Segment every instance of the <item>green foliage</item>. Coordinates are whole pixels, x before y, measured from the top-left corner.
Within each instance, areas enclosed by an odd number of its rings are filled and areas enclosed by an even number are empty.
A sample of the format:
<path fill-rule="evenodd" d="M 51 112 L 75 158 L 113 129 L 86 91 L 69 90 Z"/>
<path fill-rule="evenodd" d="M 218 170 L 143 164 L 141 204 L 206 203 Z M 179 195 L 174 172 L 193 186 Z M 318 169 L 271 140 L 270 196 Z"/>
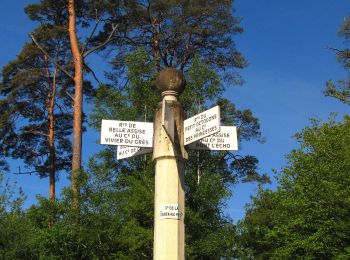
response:
<path fill-rule="evenodd" d="M 41 0 L 41 1 L 34 3 L 29 4 L 24 10 L 27 15 L 31 20 L 40 22 L 42 24 L 51 25 L 56 27 L 58 25 L 66 26 L 68 23 L 68 10 L 67 6 L 68 4 L 66 0 Z M 74 0 L 75 4 L 76 12 L 77 23 L 82 25 L 84 27 L 88 27 L 90 19 L 95 19 L 97 14 L 98 16 L 100 13 L 96 8 L 97 6 L 92 4 L 95 1 L 83 0 Z"/>
<path fill-rule="evenodd" d="M 228 100 L 222 97 L 226 87 L 221 83 L 224 75 L 237 83 L 239 79 L 235 70 L 245 66 L 244 58 L 236 49 L 232 36 L 241 32 L 239 20 L 232 15 L 232 1 L 151 1 L 147 8 L 146 1 L 76 1 L 78 23 L 83 27 L 88 27 L 94 14 L 107 22 L 103 27 L 103 31 L 83 48 L 94 47 L 105 40 L 113 24 L 118 24 L 118 30 L 112 39 L 117 48 L 113 71 L 108 72 L 109 79 L 119 85 L 101 84 L 96 92 L 95 105 L 91 118 L 92 125 L 98 130 L 102 119 L 153 121 L 153 113 L 162 97 L 153 83 L 161 66 L 173 66 L 185 71 L 188 86 L 180 99 L 190 116 L 216 104 L 221 106 L 223 125 L 238 125 L 239 142 L 261 138 L 259 122 L 249 110 L 239 110 Z M 38 196 L 38 203 L 24 212 L 14 209 L 4 210 L 0 232 L 1 257 L 9 259 L 151 259 L 153 254 L 154 166 L 150 155 L 117 161 L 115 147 L 107 147 L 91 159 L 86 172 L 81 172 L 76 180 L 79 191 L 79 212 L 71 207 L 72 195 L 68 189 L 64 191 L 60 199 L 52 201 Z M 258 174 L 256 157 L 227 152 L 190 151 L 185 173 L 186 217 L 186 259 L 232 259 L 237 256 L 237 245 L 236 228 L 224 211 L 227 199 L 231 196 L 233 185 L 240 181 L 267 182 L 266 176 Z M 45 73 L 57 70 L 33 44 L 27 44 L 17 59 L 4 68 L 1 93 L 5 98 L 0 101 L 0 108 L 5 112 L 0 118 L 0 134 L 4 134 L 4 149 L 0 150 L 0 159 L 4 156 L 27 156 L 26 164 L 44 170 L 47 164 L 36 159 L 34 155 L 24 153 L 26 148 L 41 152 L 41 157 L 47 155 L 44 138 L 32 135 L 20 142 L 25 124 L 36 125 L 35 130 L 47 129 L 45 109 L 48 81 L 54 80 Z M 27 7 L 26 12 L 32 20 L 42 23 L 35 33 L 35 37 L 58 63 L 68 70 L 72 69 L 66 31 L 67 11 L 65 1 L 44 0 Z M 67 123 L 71 117 L 71 102 L 67 93 L 71 94 L 73 83 L 70 78 L 58 71 L 55 80 L 58 85 L 55 117 L 59 120 L 61 113 L 66 116 L 64 121 L 56 121 L 58 134 L 56 162 L 69 163 L 68 136 L 72 129 Z M 23 119 L 22 125 L 15 122 L 16 117 Z M 198 170 L 201 178 L 198 183 Z"/>
<path fill-rule="evenodd" d="M 7 107 L 6 113 L 1 115 L 1 121 L 5 122 L 1 126 L 1 131 L 5 131 L 1 143 L 6 155 L 14 158 L 22 158 L 27 165 L 32 167 L 42 176 L 48 175 L 49 153 L 49 111 L 48 104 L 51 100 L 53 76 L 61 87 L 57 91 L 54 109 L 55 126 L 56 166 L 57 171 L 69 168 L 70 142 L 66 139 L 71 133 L 71 103 L 66 93 L 72 85 L 67 85 L 64 75 L 55 75 L 51 74 L 53 69 L 45 58 L 33 44 L 26 44 L 23 50 L 19 55 L 16 61 L 12 62 L 3 68 L 3 80 L 0 86 L 0 94 L 5 98 L 1 101 L 3 106 Z"/>
<path fill-rule="evenodd" d="M 71 146 L 68 137 L 71 133 L 72 107 L 72 102 L 69 96 L 73 93 L 73 80 L 59 70 L 39 48 L 32 43 L 26 43 L 16 59 L 2 68 L 2 80 L 0 84 L 1 106 L 6 112 L 0 116 L 0 131 L 3 137 L 0 143 L 1 150 L 5 157 L 21 158 L 27 166 L 43 177 L 48 176 L 53 162 L 49 160 L 54 158 L 54 167 L 56 171 L 70 169 L 70 160 Z M 34 30 L 33 34 L 41 45 L 47 52 L 58 63 L 69 71 L 72 67 L 68 37 L 63 23 L 59 19 L 52 24 L 44 23 Z M 27 12 L 29 16 L 36 16 L 36 11 L 28 6 Z M 60 15 L 57 11 L 58 7 L 51 7 L 50 15 Z M 50 129 L 55 133 L 50 137 Z M 51 146 L 50 138 L 54 139 Z"/>
<path fill-rule="evenodd" d="M 233 6 L 234 0 L 209 0 L 193 1 L 175 0 L 171 1 L 155 0 L 148 1 L 142 0 L 132 0 L 123 2 L 107 1 L 101 6 L 110 22 L 119 25 L 119 33 L 113 37 L 113 43 L 119 49 L 111 48 L 117 54 L 113 62 L 116 69 L 124 69 L 126 56 L 135 52 L 136 47 L 142 47 L 156 61 L 158 70 L 162 67 L 174 67 L 185 71 L 191 66 L 196 55 L 201 56 L 205 63 L 218 70 L 222 71 L 228 79 L 237 83 L 241 80 L 235 71 L 246 66 L 246 62 L 236 47 L 232 38 L 243 31 L 239 25 L 240 19 L 233 16 L 234 11 Z M 108 36 L 108 31 L 110 27 L 106 26 L 105 31 L 95 37 L 95 42 L 103 42 Z"/>
<path fill-rule="evenodd" d="M 105 215 L 109 215 L 113 224 L 111 231 L 118 245 L 115 249 L 115 254 L 124 259 L 146 259 L 151 258 L 153 247 L 153 237 L 152 228 L 153 224 L 154 176 L 154 166 L 149 157 L 146 161 L 136 159 L 128 166 L 120 162 L 115 162 L 115 152 L 109 149 L 102 152 L 93 159 L 90 163 L 90 181 L 88 187 L 91 193 L 93 199 L 92 203 L 99 213 Z M 112 167 L 108 162 L 112 162 Z M 99 162 L 100 158 L 104 160 Z"/>
<path fill-rule="evenodd" d="M 235 254 L 235 228 L 228 216 L 223 213 L 226 201 L 231 195 L 231 187 L 239 181 L 251 181 L 266 182 L 266 176 L 259 174 L 256 169 L 257 159 L 252 156 L 243 156 L 226 152 L 189 151 L 189 159 L 186 164 L 185 184 L 186 214 L 186 259 L 203 259 L 232 258 Z M 143 157 L 136 157 L 128 160 L 116 161 L 116 152 L 114 147 L 108 147 L 97 155 L 90 163 L 89 172 L 91 178 L 89 184 L 90 195 L 99 201 L 96 205 L 113 206 L 109 211 L 115 210 L 117 221 L 120 225 L 117 232 L 130 235 L 119 242 L 124 253 L 133 258 L 151 258 L 153 239 L 152 232 L 153 226 L 154 166 L 149 156 Z M 118 88 L 106 85 L 100 87 L 97 91 L 94 113 L 91 118 L 94 126 L 99 127 L 101 119 L 136 120 L 142 120 L 152 121 L 154 109 L 160 100 L 160 93 L 155 89 L 154 80 L 157 73 L 156 64 L 152 56 L 148 55 L 145 50 L 139 49 L 135 53 L 127 56 L 126 85 Z M 249 110 L 238 110 L 228 99 L 220 98 L 224 90 L 218 75 L 210 66 L 205 64 L 201 57 L 197 56 L 186 73 L 187 86 L 180 98 L 186 109 L 191 115 L 215 104 L 220 104 L 222 111 L 222 119 L 224 124 L 234 124 L 239 126 L 239 140 L 260 139 L 259 123 Z M 201 178 L 198 184 L 197 175 L 199 168 Z M 98 208 L 103 211 L 108 210 L 104 208 Z"/>
<path fill-rule="evenodd" d="M 333 120 L 322 124 L 314 119 L 310 127 L 306 127 L 302 132 L 297 134 L 296 138 L 300 143 L 300 148 L 292 151 L 288 156 L 289 165 L 283 169 L 278 180 L 280 185 L 276 191 L 261 190 L 248 208 L 246 217 L 241 224 L 242 242 L 249 255 L 260 258 L 285 259 L 345 259 L 349 256 L 350 234 L 349 229 L 350 199 L 350 193 L 349 189 L 350 179 L 348 172 L 350 167 L 350 118 L 345 117 L 343 122 L 337 123 Z"/>
<path fill-rule="evenodd" d="M 209 66 L 203 62 L 200 56 L 196 55 L 193 61 L 186 74 L 186 87 L 183 94 L 181 94 L 180 99 L 185 111 L 190 115 L 194 115 L 206 109 L 208 104 L 215 102 L 218 96 L 222 94 L 224 90 L 224 87 L 221 83 L 219 77 L 215 71 Z"/>
<path fill-rule="evenodd" d="M 127 83 L 125 86 L 118 87 L 114 87 L 110 85 L 100 85 L 96 92 L 95 105 L 92 115 L 90 117 L 94 127 L 99 128 L 102 119 L 135 120 L 144 121 L 145 117 L 149 122 L 153 117 L 153 112 L 160 99 L 159 91 L 155 87 L 154 82 L 156 75 L 155 63 L 154 63 L 143 49 L 138 49 L 134 54 L 130 54 L 126 59 L 126 63 L 129 65 L 126 73 Z"/>
<path fill-rule="evenodd" d="M 17 213 L 21 212 L 21 208 L 23 203 L 25 199 L 25 195 L 20 187 L 18 191 L 15 190 L 16 186 L 16 183 L 11 185 L 9 179 L 5 179 L 5 174 L 2 172 L 0 172 L 0 216 L 2 217 L 8 213 L 6 212 L 12 212 Z"/>
<path fill-rule="evenodd" d="M 337 99 L 346 104 L 350 106 L 350 82 L 348 76 L 346 80 L 338 80 L 336 83 L 332 81 L 328 81 L 326 84 L 326 88 L 324 92 L 325 95 L 337 98 Z M 350 67 L 350 52 L 349 48 L 345 48 L 340 50 L 336 49 L 338 61 L 342 64 L 348 74 Z M 344 38 L 346 43 L 349 43 L 350 35 L 350 16 L 345 17 L 343 22 L 339 29 L 338 33 L 340 37 Z"/>
<path fill-rule="evenodd" d="M 0 107 L 2 111 L 7 111 L 0 115 L 0 133 L 2 137 L 0 144 L 0 167 L 6 168 L 5 161 L 6 156 L 16 159 L 22 159 L 31 172 L 37 173 L 40 177 L 53 176 L 58 172 L 70 170 L 71 164 L 71 143 L 69 138 L 72 133 L 72 125 L 74 85 L 74 80 L 60 69 L 62 68 L 72 74 L 73 64 L 67 27 L 68 16 L 66 1 L 58 1 L 44 0 L 39 3 L 31 4 L 25 8 L 25 12 L 31 20 L 40 22 L 39 26 L 30 34 L 35 38 L 40 47 L 33 43 L 26 43 L 16 59 L 10 62 L 2 68 L 2 76 L 0 86 Z M 84 81 L 84 93 L 88 98 L 93 95 L 92 87 L 89 81 Z M 78 6 L 82 6 L 82 1 L 77 1 Z M 45 54 L 40 48 L 46 51 Z"/>
<path fill-rule="evenodd" d="M 222 257 L 234 257 L 235 233 L 235 228 L 228 216 L 223 213 L 225 206 L 225 201 L 231 196 L 230 184 L 235 183 L 237 180 L 228 169 L 225 160 L 220 160 L 223 156 L 212 154 L 206 152 L 200 153 L 199 161 L 196 160 L 197 152 L 191 152 L 190 157 L 186 165 L 186 173 L 185 177 L 186 191 L 185 195 L 186 199 L 186 216 L 185 220 L 186 226 L 186 258 L 191 259 L 214 259 Z M 200 179 L 199 184 L 197 177 L 197 167 L 200 167 Z"/>
<path fill-rule="evenodd" d="M 63 0 L 55 1 L 47 0 L 43 0 L 39 2 L 41 3 L 36 3 L 30 4 L 25 8 L 25 12 L 31 20 L 36 21 L 38 21 L 42 23 L 49 23 L 54 25 L 67 23 L 68 19 L 68 14 L 66 6 L 67 2 Z"/>
<path fill-rule="evenodd" d="M 16 185 L 11 185 L 9 180 L 5 178 L 4 174 L 0 172 L 0 259 L 30 259 L 33 255 L 33 250 L 29 239 L 32 231 L 32 227 L 26 218 L 22 210 L 22 206 L 25 196 L 21 189 L 16 190 Z"/>

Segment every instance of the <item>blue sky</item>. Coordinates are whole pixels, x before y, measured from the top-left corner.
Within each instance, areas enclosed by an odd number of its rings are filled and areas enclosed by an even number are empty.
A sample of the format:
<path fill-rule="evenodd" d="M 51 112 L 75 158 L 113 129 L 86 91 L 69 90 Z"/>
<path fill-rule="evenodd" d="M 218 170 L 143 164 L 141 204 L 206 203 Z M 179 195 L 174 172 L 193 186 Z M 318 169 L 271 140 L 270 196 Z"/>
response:
<path fill-rule="evenodd" d="M 249 108 L 260 119 L 261 129 L 266 140 L 265 144 L 261 144 L 255 141 L 243 144 L 243 153 L 256 155 L 260 161 L 259 170 L 266 173 L 271 174 L 273 168 L 278 170 L 286 164 L 285 155 L 292 149 L 297 147 L 297 143 L 292 139 L 292 135 L 307 125 L 310 118 L 315 117 L 326 120 L 331 112 L 338 112 L 342 115 L 349 112 L 349 107 L 342 104 L 338 101 L 323 96 L 322 92 L 325 86 L 325 82 L 330 79 L 336 80 L 346 78 L 346 73 L 335 59 L 335 53 L 326 46 L 339 47 L 345 46 L 343 40 L 337 36 L 337 31 L 345 16 L 350 13 L 350 2 L 346 0 L 299 0 L 291 1 L 269 0 L 235 0 L 236 15 L 242 17 L 243 34 L 236 36 L 235 40 L 239 49 L 248 60 L 249 66 L 240 72 L 246 83 L 242 86 L 229 87 L 227 95 L 240 109 Z M 29 41 L 28 33 L 36 26 L 27 19 L 23 11 L 24 6 L 34 1 L 9 1 L 1 0 L 0 14 L 3 21 L 0 25 L 0 32 L 2 36 L 0 63 L 1 67 L 13 59 L 21 49 L 25 41 Z M 244 204 L 248 202 L 250 195 L 254 194 L 257 186 L 253 184 L 239 184 L 234 189 L 234 195 L 228 203 L 227 211 L 235 221 L 244 215 Z M 40 180 L 37 176 L 15 175 L 10 175 L 12 180 L 17 180 L 19 186 L 23 187 L 28 197 L 27 206 L 34 202 L 36 194 L 48 195 L 48 179 Z M 84 144 L 85 158 L 91 155 L 97 145 L 98 133 L 89 133 L 84 135 Z M 57 190 L 68 183 L 65 176 L 61 176 Z M 18 170 L 13 168 L 13 172 Z M 277 186 L 273 184 L 271 188 Z"/>
<path fill-rule="evenodd" d="M 346 79 L 346 73 L 336 59 L 335 53 L 326 46 L 339 47 L 344 46 L 344 41 L 337 36 L 337 31 L 345 16 L 350 13 L 350 2 L 343 0 L 332 1 L 328 0 L 299 0 L 293 1 L 263 0 L 237 0 L 236 5 L 236 15 L 243 17 L 242 24 L 245 32 L 237 38 L 237 45 L 249 62 L 249 66 L 241 73 L 246 82 L 242 87 L 232 87 L 227 95 L 241 108 L 250 108 L 260 120 L 262 133 L 266 139 L 265 143 L 250 142 L 243 145 L 243 152 L 255 154 L 260 162 L 260 171 L 272 175 L 272 169 L 280 169 L 286 164 L 285 155 L 298 146 L 292 136 L 308 124 L 310 118 L 318 118 L 327 120 L 331 112 L 339 112 L 339 118 L 349 111 L 349 107 L 332 98 L 324 97 L 322 93 L 326 80 Z M 235 220 L 243 216 L 244 212 L 244 205 L 255 191 L 257 186 L 249 184 L 240 184 L 234 190 L 234 195 L 228 204 L 228 211 Z M 275 188 L 275 182 L 270 188 Z"/>

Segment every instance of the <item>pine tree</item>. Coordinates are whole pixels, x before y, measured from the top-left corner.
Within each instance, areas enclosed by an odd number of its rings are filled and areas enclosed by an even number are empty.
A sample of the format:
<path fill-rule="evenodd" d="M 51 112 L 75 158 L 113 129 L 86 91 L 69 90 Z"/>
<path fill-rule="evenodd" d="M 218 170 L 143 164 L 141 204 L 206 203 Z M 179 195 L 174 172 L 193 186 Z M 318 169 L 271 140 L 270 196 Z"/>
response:
<path fill-rule="evenodd" d="M 48 52 L 45 54 L 32 43 L 26 43 L 16 60 L 11 62 L 2 69 L 1 95 L 5 98 L 1 101 L 6 108 L 6 112 L 1 115 L 2 127 L 1 129 L 4 133 L 1 145 L 6 156 L 23 159 L 25 164 L 29 167 L 29 172 L 35 172 L 41 177 L 50 176 L 50 197 L 53 201 L 55 197 L 55 182 L 56 172 L 67 171 L 70 167 L 71 145 L 69 139 L 71 132 L 72 101 L 70 97 L 73 88 L 72 80 L 59 70 L 57 66 L 50 61 L 49 55 L 54 58 L 56 63 L 69 68 L 69 49 L 67 49 L 67 37 L 62 27 L 43 24 L 32 33 Z"/>
<path fill-rule="evenodd" d="M 72 1 L 68 3 L 64 0 L 55 1 L 49 0 L 43 0 L 38 3 L 28 5 L 25 10 L 31 20 L 40 22 L 40 26 L 30 35 L 34 44 L 26 44 L 17 61 L 3 69 L 3 88 L 2 95 L 6 96 L 6 101 L 2 101 L 1 106 L 7 109 L 8 113 L 4 114 L 1 119 L 2 130 L 7 128 L 0 153 L 1 157 L 11 156 L 15 158 L 24 158 L 27 165 L 35 165 L 35 169 L 41 176 L 45 176 L 45 169 L 50 172 L 50 182 L 51 188 L 50 197 L 54 199 L 55 170 L 68 170 L 68 164 L 72 163 L 71 186 L 73 193 L 78 192 L 74 182 L 81 168 L 83 119 L 83 94 L 90 98 L 93 93 L 91 83 L 82 79 L 86 71 L 94 74 L 84 61 L 86 57 L 108 43 L 109 39 L 95 46 L 91 44 L 91 39 L 99 26 L 102 19 L 103 13 L 96 9 L 99 6 L 92 1 Z M 22 143 L 22 148 L 14 144 L 18 136 L 17 125 L 12 122 L 21 109 L 27 111 L 20 116 L 30 121 L 44 121 L 44 108 L 48 114 L 47 125 L 36 126 L 26 130 L 26 137 L 22 135 L 22 139 L 26 139 L 26 144 Z M 20 88 L 21 85 L 31 84 L 32 86 L 21 92 L 23 102 L 27 102 L 28 106 L 22 109 L 10 93 L 15 87 Z M 91 35 L 87 37 L 84 45 L 78 37 L 77 24 L 80 29 L 92 27 Z M 49 153 L 42 148 L 44 144 L 34 147 L 35 142 L 39 141 L 37 135 L 48 138 Z M 68 151 L 71 146 L 68 136 L 73 133 L 73 151 Z M 26 148 L 33 153 L 40 149 L 42 150 L 35 155 L 24 152 L 28 143 L 32 144 Z M 46 85 L 47 90 L 34 91 L 37 83 L 42 89 Z M 47 152 L 49 159 L 32 159 L 42 157 Z M 47 95 L 40 100 L 43 104 L 38 103 L 38 95 Z M 55 137 L 60 139 L 58 148 L 55 142 Z M 115 32 L 116 27 L 112 26 L 111 35 Z M 24 78 L 33 72 L 32 77 Z M 43 131 L 45 127 L 50 130 Z M 33 59 L 33 65 L 29 62 Z M 70 120 L 73 124 L 69 125 Z"/>
<path fill-rule="evenodd" d="M 92 53 L 97 50 L 104 47 L 109 42 L 110 38 L 115 32 L 116 26 L 112 24 L 112 28 L 107 39 L 102 43 L 90 49 L 86 50 L 88 44 L 95 31 L 97 28 L 102 17 L 98 18 L 95 25 L 92 30 L 90 37 L 87 38 L 85 45 L 81 46 L 78 36 L 77 26 L 79 22 L 78 20 L 81 16 L 82 22 L 82 27 L 88 27 L 91 21 L 90 8 L 98 6 L 98 2 L 95 6 L 94 1 L 82 1 L 68 0 L 68 29 L 70 42 L 70 46 L 74 63 L 74 82 L 75 86 L 74 91 L 74 102 L 73 125 L 73 139 L 72 162 L 71 184 L 70 186 L 73 197 L 72 204 L 74 208 L 78 208 L 79 204 L 78 199 L 79 190 L 76 183 L 82 170 L 82 153 L 83 111 L 83 103 L 84 83 L 83 79 L 84 73 L 85 58 Z M 102 15 L 99 10 L 95 9 L 96 16 Z M 89 67 L 88 70 L 93 73 Z M 54 1 L 50 1 L 54 4 Z"/>
<path fill-rule="evenodd" d="M 332 81 L 328 81 L 324 93 L 326 96 L 330 96 L 336 98 L 345 104 L 350 105 L 350 81 L 348 76 L 346 80 L 338 80 L 336 84 Z M 332 48 L 337 54 L 337 58 L 339 62 L 343 64 L 344 69 L 348 72 L 350 65 L 350 52 L 349 48 L 340 49 Z M 348 16 L 344 18 L 344 21 L 340 27 L 338 33 L 340 37 L 344 38 L 347 43 L 350 38 L 350 17 Z"/>
<path fill-rule="evenodd" d="M 311 125 L 305 128 L 295 136 L 300 145 L 287 156 L 288 164 L 278 175 L 278 187 L 276 191 L 266 190 L 261 189 L 248 207 L 246 216 L 240 225 L 240 239 L 245 257 L 263 259 L 348 259 L 350 255 L 350 235 L 349 224 L 350 205 L 349 201 L 350 195 L 349 187 L 350 183 L 349 170 L 350 147 L 349 143 L 350 133 L 350 119 L 346 116 L 343 122 L 337 122 L 333 119 L 324 123 L 314 119 Z"/>
<path fill-rule="evenodd" d="M 120 31 L 124 33 L 115 36 L 112 43 L 119 48 L 112 47 L 116 56 L 113 61 L 114 67 L 123 71 L 125 57 L 129 54 L 135 52 L 135 48 L 140 47 L 144 48 L 148 54 L 153 56 L 156 62 L 158 71 L 163 67 L 174 67 L 184 71 L 189 68 L 195 56 L 200 55 L 205 64 L 210 64 L 214 69 L 218 69 L 228 79 L 238 84 L 241 80 L 236 70 L 246 66 L 246 61 L 236 47 L 233 38 L 244 30 L 239 25 L 240 19 L 234 16 L 233 0 L 220 0 L 190 1 L 178 0 L 174 1 L 152 0 L 133 0 L 131 1 L 121 1 L 118 7 L 123 4 L 122 10 L 125 16 L 121 17 L 119 10 L 113 7 L 116 1 L 109 1 L 103 6 L 111 21 L 115 23 L 120 23 Z M 108 30 L 95 37 L 96 42 L 102 41 L 108 36 Z"/>

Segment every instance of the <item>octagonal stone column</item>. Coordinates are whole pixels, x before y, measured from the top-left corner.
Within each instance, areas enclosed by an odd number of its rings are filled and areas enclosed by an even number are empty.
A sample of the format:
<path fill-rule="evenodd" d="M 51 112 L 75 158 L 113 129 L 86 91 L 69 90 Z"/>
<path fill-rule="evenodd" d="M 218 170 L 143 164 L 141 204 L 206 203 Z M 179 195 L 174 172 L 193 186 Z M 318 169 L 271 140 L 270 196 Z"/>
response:
<path fill-rule="evenodd" d="M 184 167 L 185 161 L 188 157 L 184 148 L 183 131 L 183 121 L 186 117 L 181 105 L 177 98 L 182 92 L 185 86 L 185 82 L 183 74 L 173 68 L 165 68 L 159 74 L 156 80 L 156 86 L 162 92 L 163 100 L 158 106 L 155 112 L 154 121 L 154 131 L 153 158 L 155 162 L 155 200 L 154 223 L 154 260 L 180 260 L 184 259 L 184 226 L 185 210 L 184 187 Z M 174 126 L 173 137 L 169 136 L 162 125 L 163 105 L 161 104 L 166 102 L 170 112 L 169 120 L 174 120 L 169 125 Z"/>

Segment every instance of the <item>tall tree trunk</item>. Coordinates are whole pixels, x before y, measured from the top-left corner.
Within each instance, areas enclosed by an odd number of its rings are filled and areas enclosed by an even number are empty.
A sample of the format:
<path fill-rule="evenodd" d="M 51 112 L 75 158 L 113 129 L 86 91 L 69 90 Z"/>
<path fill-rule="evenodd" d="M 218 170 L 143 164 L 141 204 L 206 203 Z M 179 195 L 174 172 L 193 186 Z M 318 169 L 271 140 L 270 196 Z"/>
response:
<path fill-rule="evenodd" d="M 156 31 L 152 39 L 152 43 L 154 56 L 156 60 L 156 65 L 158 73 L 160 70 L 161 72 L 161 63 L 160 46 L 160 33 L 157 31 Z"/>
<path fill-rule="evenodd" d="M 47 89 L 47 97 L 46 102 L 47 110 L 49 117 L 48 139 L 49 151 L 49 197 L 51 201 L 55 201 L 55 169 L 56 171 L 55 164 L 55 136 L 54 121 L 55 119 L 54 114 L 54 110 L 56 90 L 56 82 L 57 68 L 54 69 L 52 82 L 51 84 L 50 77 L 51 79 L 48 61 L 48 58 L 45 54 L 44 59 L 46 63 Z"/>
<path fill-rule="evenodd" d="M 54 119 L 55 121 L 54 112 L 54 107 L 56 88 L 56 81 L 55 77 L 56 77 L 57 70 L 55 68 L 52 86 L 52 90 L 50 104 L 48 112 L 49 112 L 49 178 L 50 182 L 49 187 L 49 197 L 51 202 L 55 202 L 55 170 L 56 172 L 55 163 L 56 158 L 55 155 L 55 138 Z M 54 211 L 50 217 L 49 226 L 50 229 L 52 227 L 55 221 L 55 215 Z"/>
<path fill-rule="evenodd" d="M 82 116 L 83 94 L 83 58 L 80 52 L 76 29 L 75 0 L 68 0 L 69 24 L 69 32 L 70 42 L 72 53 L 74 60 L 74 66 L 75 72 L 74 76 L 75 86 L 74 107 L 73 128 L 73 152 L 72 163 L 71 184 L 70 186 L 73 197 L 72 200 L 72 204 L 73 208 L 78 208 L 78 198 L 79 190 L 76 183 L 79 173 L 81 169 L 82 145 Z"/>
<path fill-rule="evenodd" d="M 50 156 L 49 160 L 50 170 L 50 186 L 49 197 L 51 201 L 55 201 L 55 156 L 54 137 L 54 120 L 53 113 L 51 113 L 50 116 L 50 120 L 49 139 L 49 148 Z"/>
<path fill-rule="evenodd" d="M 50 104 L 49 109 L 49 148 L 50 156 L 49 160 L 50 170 L 50 199 L 51 201 L 55 201 L 55 173 L 56 169 L 55 164 L 55 130 L 54 121 L 55 123 L 54 109 L 56 93 L 56 82 L 57 68 L 54 69 L 53 77 L 52 88 Z"/>
<path fill-rule="evenodd" d="M 160 40 L 160 36 L 159 25 L 160 22 L 158 18 L 153 17 L 152 18 L 148 8 L 149 15 L 149 19 L 151 23 L 152 29 L 153 27 L 152 46 L 152 50 L 154 54 L 154 56 L 156 60 L 156 66 L 159 73 L 161 69 L 160 61 L 161 62 Z"/>

